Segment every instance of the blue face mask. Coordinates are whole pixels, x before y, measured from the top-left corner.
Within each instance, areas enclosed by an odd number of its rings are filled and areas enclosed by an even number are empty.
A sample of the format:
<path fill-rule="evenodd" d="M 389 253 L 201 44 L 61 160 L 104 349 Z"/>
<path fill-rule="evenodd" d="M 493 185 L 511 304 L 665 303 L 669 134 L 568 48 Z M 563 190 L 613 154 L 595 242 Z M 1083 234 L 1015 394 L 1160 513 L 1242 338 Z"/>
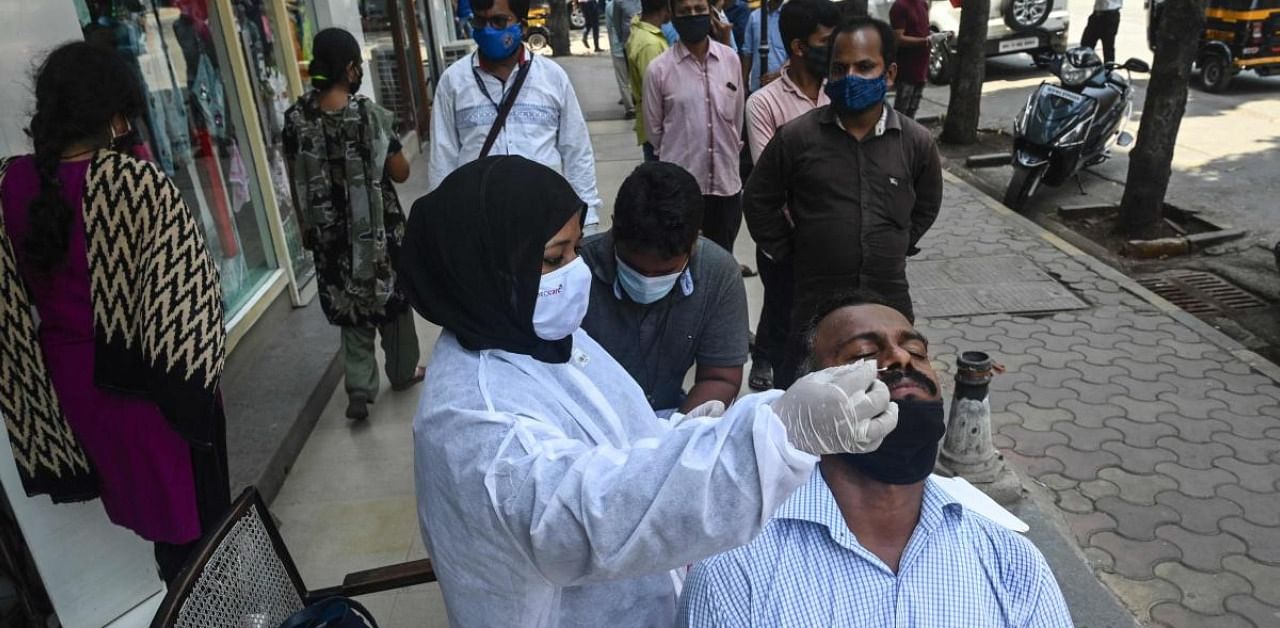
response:
<path fill-rule="evenodd" d="M 617 279 L 622 288 L 633 301 L 640 304 L 651 304 L 661 299 L 671 292 L 684 270 L 672 274 L 655 277 L 645 276 L 629 266 L 619 258 L 615 257 L 617 268 Z"/>
<path fill-rule="evenodd" d="M 522 25 L 518 21 L 503 29 L 496 29 L 491 26 L 473 30 L 473 38 L 476 42 L 480 53 L 488 61 L 500 61 L 506 59 L 516 52 L 521 43 L 522 33 Z"/>
<path fill-rule="evenodd" d="M 834 108 L 841 113 L 861 113 L 884 101 L 887 91 L 887 76 L 883 74 L 874 80 L 852 75 L 828 81 L 825 86 L 825 92 L 830 99 Z"/>

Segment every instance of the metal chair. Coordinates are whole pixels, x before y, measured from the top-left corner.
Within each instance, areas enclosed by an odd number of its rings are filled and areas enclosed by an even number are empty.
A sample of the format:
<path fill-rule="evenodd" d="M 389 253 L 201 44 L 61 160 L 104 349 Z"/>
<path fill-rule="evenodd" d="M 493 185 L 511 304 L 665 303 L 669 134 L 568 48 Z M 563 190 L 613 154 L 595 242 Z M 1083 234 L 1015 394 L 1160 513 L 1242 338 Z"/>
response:
<path fill-rule="evenodd" d="M 252 486 L 245 490 L 213 532 L 207 536 L 169 589 L 152 623 L 152 628 L 273 628 L 310 603 L 336 595 L 352 597 L 432 582 L 436 580 L 430 561 L 426 559 L 348 574 L 340 586 L 310 591 L 305 588 L 296 566 L 259 494 Z"/>

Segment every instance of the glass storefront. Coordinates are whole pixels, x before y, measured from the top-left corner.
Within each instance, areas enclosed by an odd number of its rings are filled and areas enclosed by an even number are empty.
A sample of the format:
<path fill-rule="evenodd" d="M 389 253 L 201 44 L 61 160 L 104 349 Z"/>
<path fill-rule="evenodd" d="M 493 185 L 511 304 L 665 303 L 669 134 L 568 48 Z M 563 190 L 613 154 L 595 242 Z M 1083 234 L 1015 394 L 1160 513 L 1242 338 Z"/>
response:
<path fill-rule="evenodd" d="M 312 57 L 312 45 L 315 34 L 320 30 L 317 24 L 314 8 L 309 0 L 286 0 L 285 4 L 290 23 L 290 29 L 295 57 L 301 77 L 302 87 L 304 91 L 309 88 L 309 62 Z"/>
<path fill-rule="evenodd" d="M 302 286 L 314 276 L 315 269 L 311 254 L 303 248 L 299 220 L 293 201 L 282 141 L 284 114 L 292 104 L 285 74 L 285 55 L 293 51 L 287 40 L 278 40 L 270 18 L 268 3 L 264 0 L 233 0 L 237 30 L 246 63 L 250 85 L 266 150 L 266 160 L 285 237 L 285 243 L 297 284 Z"/>
<path fill-rule="evenodd" d="M 135 61 L 146 95 L 148 108 L 143 120 L 136 121 L 150 156 L 173 179 L 204 226 L 207 242 L 219 262 L 228 320 L 236 315 L 278 267 L 265 212 L 265 202 L 254 170 L 241 109 L 234 102 L 235 89 L 221 31 L 210 10 L 210 0 L 75 0 L 85 39 L 112 44 Z"/>

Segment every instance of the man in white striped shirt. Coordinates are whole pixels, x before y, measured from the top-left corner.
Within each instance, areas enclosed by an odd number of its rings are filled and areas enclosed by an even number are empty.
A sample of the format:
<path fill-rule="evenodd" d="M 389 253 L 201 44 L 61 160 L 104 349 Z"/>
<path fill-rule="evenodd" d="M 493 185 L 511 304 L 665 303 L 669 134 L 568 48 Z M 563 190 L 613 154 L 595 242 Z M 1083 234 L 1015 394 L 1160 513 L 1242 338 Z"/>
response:
<path fill-rule="evenodd" d="M 942 626 L 1069 628 L 1073 625 L 1059 586 L 1040 552 L 1028 540 L 964 508 L 929 479 L 945 427 L 938 379 L 929 362 L 927 341 L 894 309 L 853 295 L 821 308 L 809 335 L 810 362 L 817 368 L 875 358 L 899 411 L 899 424 L 876 452 L 855 456 L 824 456 L 807 484 L 798 489 L 751 544 L 706 560 L 694 567 L 685 585 L 677 625 L 690 627 L 809 626 L 927 627 Z"/>

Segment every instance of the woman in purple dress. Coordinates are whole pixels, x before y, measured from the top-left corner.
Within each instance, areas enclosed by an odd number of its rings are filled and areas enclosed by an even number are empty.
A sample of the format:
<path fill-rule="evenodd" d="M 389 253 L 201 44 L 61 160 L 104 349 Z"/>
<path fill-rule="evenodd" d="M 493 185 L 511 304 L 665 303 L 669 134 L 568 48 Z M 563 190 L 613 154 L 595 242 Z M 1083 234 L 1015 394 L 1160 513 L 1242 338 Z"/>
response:
<path fill-rule="evenodd" d="M 35 84 L 36 107 L 28 129 L 35 153 L 0 161 L 0 295 L 0 406 L 27 494 L 49 494 L 57 503 L 100 497 L 110 519 L 154 543 L 161 576 L 171 582 L 204 532 L 229 506 L 224 423 L 217 387 L 223 364 L 225 335 L 217 271 L 197 223 L 172 182 L 156 167 L 117 150 L 145 105 L 134 71 L 117 52 L 81 42 L 54 49 L 39 70 Z"/>

